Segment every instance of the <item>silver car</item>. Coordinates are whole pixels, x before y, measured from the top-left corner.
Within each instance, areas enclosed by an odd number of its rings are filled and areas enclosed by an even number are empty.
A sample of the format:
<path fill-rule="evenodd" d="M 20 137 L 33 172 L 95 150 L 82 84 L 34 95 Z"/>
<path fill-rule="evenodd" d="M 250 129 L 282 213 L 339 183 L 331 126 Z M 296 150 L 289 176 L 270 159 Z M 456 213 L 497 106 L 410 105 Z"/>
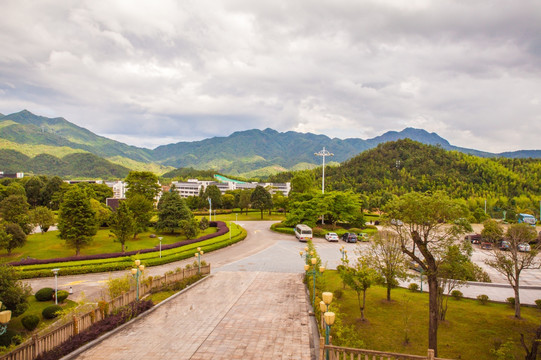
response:
<path fill-rule="evenodd" d="M 327 241 L 334 242 L 338 242 L 339 240 L 339 238 L 337 234 L 332 232 L 325 234 L 325 238 Z"/>
<path fill-rule="evenodd" d="M 517 246 L 518 251 L 523 252 L 529 252 L 531 251 L 531 247 L 530 244 L 526 243 L 519 243 Z"/>

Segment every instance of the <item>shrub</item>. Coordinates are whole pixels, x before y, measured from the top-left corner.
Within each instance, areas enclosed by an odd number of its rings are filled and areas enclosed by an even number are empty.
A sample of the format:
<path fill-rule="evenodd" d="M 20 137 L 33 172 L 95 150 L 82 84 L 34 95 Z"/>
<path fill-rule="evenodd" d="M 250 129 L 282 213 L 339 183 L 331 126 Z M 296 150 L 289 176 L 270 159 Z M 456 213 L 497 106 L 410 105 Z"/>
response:
<path fill-rule="evenodd" d="M 35 294 L 36 301 L 37 300 L 42 302 L 45 301 L 49 301 L 53 299 L 54 289 L 48 287 L 38 290 Z"/>
<path fill-rule="evenodd" d="M 65 290 L 59 290 L 57 293 L 57 298 L 59 303 L 63 302 L 64 300 L 68 298 L 69 294 L 69 292 Z"/>
<path fill-rule="evenodd" d="M 477 299 L 481 305 L 486 305 L 488 303 L 489 299 L 488 295 L 482 294 L 477 296 Z"/>
<path fill-rule="evenodd" d="M 320 227 L 317 227 L 313 228 L 313 236 L 316 237 L 324 237 L 327 232 L 326 230 Z"/>
<path fill-rule="evenodd" d="M 514 297 L 510 297 L 506 299 L 506 302 L 512 307 L 516 306 L 515 305 L 515 299 Z"/>
<path fill-rule="evenodd" d="M 343 295 L 343 293 L 342 289 L 337 289 L 333 291 L 333 294 L 334 298 L 339 299 L 341 299 Z"/>
<path fill-rule="evenodd" d="M 416 283 L 410 283 L 408 287 L 409 290 L 413 292 L 417 292 L 419 289 L 419 285 Z"/>
<path fill-rule="evenodd" d="M 39 316 L 35 315 L 26 315 L 28 316 L 24 316 L 21 320 L 21 322 L 24 328 L 29 331 L 33 331 L 38 325 L 40 321 L 40 320 Z"/>
<path fill-rule="evenodd" d="M 203 217 L 199 223 L 199 228 L 202 230 L 206 230 L 209 226 L 209 220 L 205 217 Z"/>
<path fill-rule="evenodd" d="M 457 290 L 453 290 L 451 293 L 451 296 L 456 300 L 461 300 L 463 297 L 463 293 L 461 291 Z"/>
<path fill-rule="evenodd" d="M 541 299 L 536 299 L 538 300 L 535 300 L 536 307 L 539 309 L 541 309 Z"/>
<path fill-rule="evenodd" d="M 17 334 L 16 332 L 10 329 L 8 329 L 4 334 L 0 336 L 0 346 L 3 347 L 9 347 L 12 343 L 12 341 Z"/>
<path fill-rule="evenodd" d="M 43 318 L 48 319 L 52 319 L 58 316 L 60 312 L 62 309 L 60 306 L 56 305 L 51 305 L 42 310 L 42 314 Z"/>

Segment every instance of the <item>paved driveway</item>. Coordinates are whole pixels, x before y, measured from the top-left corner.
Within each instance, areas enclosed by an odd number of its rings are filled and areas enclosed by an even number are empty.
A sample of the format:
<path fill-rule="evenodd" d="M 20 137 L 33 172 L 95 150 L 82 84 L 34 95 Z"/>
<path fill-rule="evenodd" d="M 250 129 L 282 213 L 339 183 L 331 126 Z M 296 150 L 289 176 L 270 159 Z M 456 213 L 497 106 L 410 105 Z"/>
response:
<path fill-rule="evenodd" d="M 223 271 L 215 274 L 192 289 L 179 295 L 153 312 L 131 324 L 98 345 L 79 355 L 77 359 L 107 360 L 120 359 L 282 359 L 311 359 L 315 354 L 310 345 L 310 327 L 306 294 L 299 274 L 251 272 L 231 272 Z"/>

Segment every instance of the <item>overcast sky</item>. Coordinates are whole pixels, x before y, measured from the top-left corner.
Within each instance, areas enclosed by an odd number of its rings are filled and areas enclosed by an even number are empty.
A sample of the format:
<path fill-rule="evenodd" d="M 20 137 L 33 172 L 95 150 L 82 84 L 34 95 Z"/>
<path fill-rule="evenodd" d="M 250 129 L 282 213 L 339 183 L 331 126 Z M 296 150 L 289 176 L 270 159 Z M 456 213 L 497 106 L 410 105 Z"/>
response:
<path fill-rule="evenodd" d="M 153 148 L 158 145 L 227 135 L 239 130 L 272 128 L 281 131 L 311 132 L 341 138 L 371 138 L 387 131 L 413 127 L 436 132 L 454 145 L 496 152 L 523 149 L 541 149 L 541 0 L 372 0 L 272 0 L 115 1 L 1 0 L 0 8 L 0 113 L 7 114 L 25 109 L 42 116 L 65 118 L 98 134 L 134 145 Z"/>

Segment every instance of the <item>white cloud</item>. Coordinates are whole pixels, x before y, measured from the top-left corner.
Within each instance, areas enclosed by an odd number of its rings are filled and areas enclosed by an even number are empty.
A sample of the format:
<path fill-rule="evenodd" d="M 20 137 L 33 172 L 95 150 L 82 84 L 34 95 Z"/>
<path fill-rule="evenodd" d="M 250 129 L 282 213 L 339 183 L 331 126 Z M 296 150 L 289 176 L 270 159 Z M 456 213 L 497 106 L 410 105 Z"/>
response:
<path fill-rule="evenodd" d="M 467 2 L 415 0 L 327 1 L 319 0 L 258 2 L 247 0 L 234 0 L 185 2 L 169 1 L 83 1 L 68 3 L 52 1 L 7 0 L 2 3 L 3 20 L 0 24 L 0 41 L 3 50 L 0 56 L 0 112 L 7 113 L 26 109 L 48 116 L 62 116 L 95 132 L 141 146 L 147 146 L 226 135 L 232 132 L 251 128 L 308 131 L 339 137 L 370 137 L 409 126 L 436 132 L 455 145 L 497 152 L 525 148 L 539 148 L 537 136 L 541 130 L 539 103 L 541 96 L 541 3 L 535 0 L 511 1 L 476 0 Z"/>

